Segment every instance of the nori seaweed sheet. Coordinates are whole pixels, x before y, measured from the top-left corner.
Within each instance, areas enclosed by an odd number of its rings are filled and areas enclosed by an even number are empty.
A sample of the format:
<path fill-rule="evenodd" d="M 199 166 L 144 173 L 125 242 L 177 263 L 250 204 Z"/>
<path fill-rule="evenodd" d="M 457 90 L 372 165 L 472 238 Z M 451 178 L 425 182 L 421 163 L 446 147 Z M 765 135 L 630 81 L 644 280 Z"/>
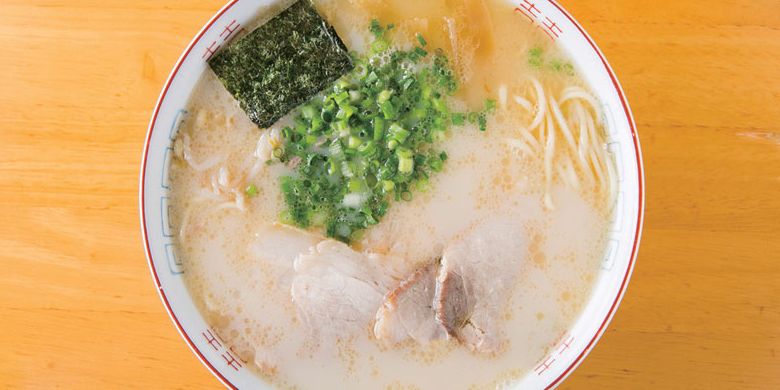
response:
<path fill-rule="evenodd" d="M 299 0 L 274 18 L 213 56 L 208 63 L 226 88 L 238 101 L 251 120 L 261 127 L 269 127 L 280 118 L 324 89 L 341 76 L 352 70 L 354 66 L 345 46 L 335 31 L 318 13 L 309 0 Z"/>

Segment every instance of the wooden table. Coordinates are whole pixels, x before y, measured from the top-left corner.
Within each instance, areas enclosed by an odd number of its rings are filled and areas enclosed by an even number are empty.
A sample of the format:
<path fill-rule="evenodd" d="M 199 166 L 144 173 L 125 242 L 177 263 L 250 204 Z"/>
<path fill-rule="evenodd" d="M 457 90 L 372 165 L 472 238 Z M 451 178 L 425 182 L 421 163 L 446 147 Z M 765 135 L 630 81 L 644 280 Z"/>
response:
<path fill-rule="evenodd" d="M 122 1 L 75 0 L 65 1 L 1 0 L 0 5 L 0 289 L 0 388 L 220 388 L 219 384 L 197 360 L 173 328 L 152 284 L 141 244 L 137 199 L 139 164 L 149 116 L 162 85 L 184 46 L 225 0 L 173 1 L 148 0 Z M 562 1 L 598 42 L 620 78 L 634 111 L 643 147 L 647 186 L 647 215 L 638 264 L 623 304 L 601 342 L 562 388 L 625 389 L 647 388 L 674 389 L 713 388 L 780 389 L 780 4 L 776 1 L 687 1 L 661 2 L 617 0 Z"/>

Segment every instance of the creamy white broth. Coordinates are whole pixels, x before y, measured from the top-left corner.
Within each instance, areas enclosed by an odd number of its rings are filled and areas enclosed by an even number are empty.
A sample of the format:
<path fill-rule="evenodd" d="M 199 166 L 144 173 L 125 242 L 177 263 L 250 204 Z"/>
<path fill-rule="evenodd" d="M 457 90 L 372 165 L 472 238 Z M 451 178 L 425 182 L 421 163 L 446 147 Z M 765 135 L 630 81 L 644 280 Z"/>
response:
<path fill-rule="evenodd" d="M 177 249 L 186 269 L 184 276 L 191 294 L 210 325 L 263 378 L 280 388 L 497 388 L 528 373 L 575 320 L 592 289 L 604 250 L 611 210 L 610 192 L 602 185 L 571 184 L 558 172 L 546 179 L 544 158 L 538 153 L 524 153 L 507 144 L 535 115 L 510 101 L 492 117 L 485 133 L 470 125 L 452 129 L 441 147 L 449 156 L 443 171 L 431 177 L 429 190 L 415 193 L 411 201 L 392 202 L 384 219 L 351 246 L 356 250 L 398 256 L 414 266 L 429 263 L 474 225 L 499 215 L 511 215 L 524 227 L 515 233 L 529 243 L 526 255 L 518 264 L 516 285 L 504 307 L 501 322 L 508 344 L 500 353 L 488 356 L 471 352 L 453 340 L 437 341 L 425 346 L 407 343 L 392 349 L 374 341 L 370 328 L 348 340 L 314 340 L 301 321 L 290 297 L 293 259 L 324 238 L 319 231 L 305 232 L 278 224 L 278 217 L 284 206 L 279 187 L 279 178 L 293 171 L 281 163 L 267 164 L 254 156 L 259 137 L 270 130 L 257 128 L 209 70 L 195 88 L 174 147 L 178 157 L 171 163 L 172 197 L 172 223 L 178 230 Z M 516 18 L 503 2 L 486 2 L 484 11 L 489 15 L 493 56 L 463 66 L 468 68 L 462 90 L 451 104 L 462 108 L 496 95 L 502 83 L 511 96 L 524 93 L 522 81 L 526 74 L 537 78 L 547 91 L 559 92 L 572 85 L 585 88 L 580 79 L 527 66 L 526 50 L 539 45 L 552 57 L 566 58 L 542 33 Z M 450 0 L 409 7 L 366 0 L 342 1 L 317 1 L 320 11 L 333 23 L 346 45 L 356 51 L 365 46 L 367 21 L 381 12 L 395 18 L 401 31 L 412 31 L 426 15 L 439 13 Z M 441 24 L 429 23 L 424 31 L 430 45 L 441 45 L 448 55 L 454 55 L 446 34 L 437 31 Z M 241 194 L 248 183 L 256 184 L 259 196 L 250 198 Z M 573 170 L 584 179 L 582 167 Z M 191 163 L 184 162 L 185 148 Z"/>

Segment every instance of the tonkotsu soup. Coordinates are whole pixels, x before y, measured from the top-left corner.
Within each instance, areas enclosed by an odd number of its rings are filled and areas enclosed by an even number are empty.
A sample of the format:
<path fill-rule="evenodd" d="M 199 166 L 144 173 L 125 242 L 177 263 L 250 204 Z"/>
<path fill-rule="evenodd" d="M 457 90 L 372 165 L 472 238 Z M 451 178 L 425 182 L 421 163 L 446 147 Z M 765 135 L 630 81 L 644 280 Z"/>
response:
<path fill-rule="evenodd" d="M 615 201 L 615 165 L 606 148 L 606 133 L 599 104 L 567 54 L 505 1 L 477 0 L 315 0 L 316 10 L 343 42 L 340 72 L 269 126 L 257 125 L 271 108 L 253 103 L 239 88 L 264 88 L 225 77 L 214 60 L 195 88 L 174 144 L 175 159 L 170 163 L 172 224 L 176 229 L 176 254 L 184 263 L 187 287 L 209 324 L 258 375 L 277 388 L 324 389 L 473 389 L 506 387 L 533 369 L 577 319 L 595 284 Z M 285 2 L 263 11 L 254 28 L 259 28 L 292 4 Z M 281 50 L 273 64 L 250 69 L 256 75 L 284 65 L 288 51 Z M 253 48 L 250 39 L 234 38 L 235 53 Z M 317 67 L 295 66 L 295 72 Z"/>

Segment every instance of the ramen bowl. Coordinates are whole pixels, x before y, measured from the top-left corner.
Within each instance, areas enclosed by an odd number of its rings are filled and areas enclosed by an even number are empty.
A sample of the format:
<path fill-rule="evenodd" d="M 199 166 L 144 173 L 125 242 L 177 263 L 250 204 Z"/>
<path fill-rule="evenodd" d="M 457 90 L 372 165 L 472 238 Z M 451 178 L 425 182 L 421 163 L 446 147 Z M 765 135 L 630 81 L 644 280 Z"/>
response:
<path fill-rule="evenodd" d="M 600 50 L 579 24 L 557 3 L 547 0 L 507 1 L 506 12 L 517 14 L 518 23 L 533 23 L 566 51 L 600 103 L 603 123 L 607 133 L 607 150 L 614 158 L 617 169 L 617 196 L 606 246 L 595 286 L 581 313 L 573 323 L 525 375 L 512 386 L 519 389 L 553 388 L 561 383 L 582 361 L 605 331 L 625 292 L 634 266 L 642 228 L 644 201 L 644 183 L 640 148 L 635 126 L 628 103 L 615 75 Z M 186 111 L 185 107 L 196 83 L 207 68 L 207 60 L 234 37 L 245 26 L 249 25 L 270 2 L 261 0 L 234 0 L 223 7 L 199 32 L 181 55 L 164 86 L 151 118 L 144 150 L 140 178 L 140 210 L 143 240 L 152 277 L 165 307 L 179 332 L 194 353 L 222 383 L 231 388 L 271 388 L 234 351 L 231 345 L 220 337 L 200 313 L 183 280 L 186 268 L 174 249 L 174 231 L 169 217 L 170 203 L 169 167 L 174 155 L 173 142 Z"/>

